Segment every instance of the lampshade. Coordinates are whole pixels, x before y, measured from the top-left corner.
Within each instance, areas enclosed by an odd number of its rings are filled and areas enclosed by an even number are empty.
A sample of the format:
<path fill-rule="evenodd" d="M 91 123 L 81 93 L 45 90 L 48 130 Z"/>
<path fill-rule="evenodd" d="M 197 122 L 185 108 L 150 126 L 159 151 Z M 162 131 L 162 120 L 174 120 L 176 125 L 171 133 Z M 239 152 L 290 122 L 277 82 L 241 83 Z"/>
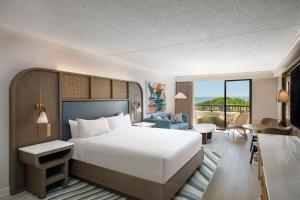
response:
<path fill-rule="evenodd" d="M 141 106 L 137 108 L 137 112 L 142 112 L 142 110 Z"/>
<path fill-rule="evenodd" d="M 289 101 L 289 96 L 288 92 L 284 89 L 281 89 L 278 93 L 277 98 L 277 102 L 280 102 L 285 103 Z"/>
<path fill-rule="evenodd" d="M 187 96 L 181 92 L 180 92 L 176 94 L 175 99 L 187 99 Z"/>
<path fill-rule="evenodd" d="M 38 124 L 47 124 L 48 123 L 48 119 L 45 111 L 41 112 L 40 112 L 39 116 L 36 122 Z"/>

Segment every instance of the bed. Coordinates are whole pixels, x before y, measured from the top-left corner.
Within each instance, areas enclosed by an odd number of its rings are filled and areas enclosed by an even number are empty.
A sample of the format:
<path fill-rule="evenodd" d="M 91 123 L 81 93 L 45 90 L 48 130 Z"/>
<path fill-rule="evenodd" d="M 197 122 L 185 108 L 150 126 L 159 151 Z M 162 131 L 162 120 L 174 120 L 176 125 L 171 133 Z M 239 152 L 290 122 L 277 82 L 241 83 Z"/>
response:
<path fill-rule="evenodd" d="M 202 146 L 201 139 L 201 134 L 186 131 L 186 132 L 167 129 L 157 129 L 141 127 L 134 127 L 124 130 L 82 139 L 71 139 L 70 142 L 74 143 L 75 147 L 72 159 L 109 169 L 140 178 L 163 184 L 164 184 L 182 167 L 195 155 L 200 151 Z"/>
<path fill-rule="evenodd" d="M 193 173 L 202 162 L 204 158 L 204 151 L 202 145 L 202 136 L 196 132 L 188 131 L 165 129 L 138 127 L 131 127 L 129 128 L 87 138 L 70 138 L 67 140 L 75 144 L 73 157 L 70 164 L 70 174 L 79 178 L 108 188 L 132 198 L 138 199 L 161 200 L 172 199 Z M 81 104 L 76 104 L 71 106 L 64 104 L 63 120 L 81 117 L 88 118 L 86 114 L 90 103 L 86 103 L 83 110 Z M 95 107 L 101 107 L 93 105 L 94 113 L 100 113 L 95 111 Z M 90 118 L 95 118 L 94 114 Z M 67 124 L 63 122 L 63 126 Z"/>

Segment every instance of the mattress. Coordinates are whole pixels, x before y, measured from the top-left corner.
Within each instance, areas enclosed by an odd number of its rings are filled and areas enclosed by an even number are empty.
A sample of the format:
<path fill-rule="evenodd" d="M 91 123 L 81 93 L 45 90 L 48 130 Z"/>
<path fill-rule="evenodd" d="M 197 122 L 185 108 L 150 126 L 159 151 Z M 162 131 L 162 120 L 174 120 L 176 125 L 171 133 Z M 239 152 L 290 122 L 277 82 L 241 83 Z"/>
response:
<path fill-rule="evenodd" d="M 133 176 L 163 184 L 165 183 L 182 167 L 195 155 L 202 149 L 202 135 L 197 132 L 167 129 L 140 127 L 132 127 L 127 129 L 120 131 L 105 134 L 87 138 L 74 138 L 69 141 L 75 144 L 74 147 L 73 159 L 105 168 Z"/>

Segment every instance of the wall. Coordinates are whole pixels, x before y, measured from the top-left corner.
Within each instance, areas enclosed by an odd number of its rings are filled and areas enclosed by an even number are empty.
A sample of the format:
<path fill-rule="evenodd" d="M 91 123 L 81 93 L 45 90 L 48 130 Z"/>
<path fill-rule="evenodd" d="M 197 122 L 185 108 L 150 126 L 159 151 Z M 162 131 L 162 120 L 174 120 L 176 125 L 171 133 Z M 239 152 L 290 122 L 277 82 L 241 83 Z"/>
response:
<path fill-rule="evenodd" d="M 259 123 L 262 118 L 267 117 L 275 118 L 280 119 L 280 117 L 278 117 L 278 111 L 279 107 L 277 102 L 276 99 L 278 91 L 278 78 L 269 78 L 265 79 L 253 79 L 252 90 L 252 117 L 253 123 Z"/>
<path fill-rule="evenodd" d="M 0 92 L 1 96 L 0 107 L 0 126 L 1 130 L 0 135 L 0 197 L 8 191 L 9 175 L 8 177 L 9 159 L 9 85 L 14 76 L 19 72 L 27 68 L 36 67 L 40 67 L 88 74 L 121 79 L 127 80 L 131 80 L 139 82 L 145 91 L 145 80 L 156 81 L 160 81 L 167 84 L 167 111 L 174 111 L 175 81 L 175 77 L 164 75 L 142 69 L 139 69 L 128 64 L 127 65 L 119 61 L 110 60 L 89 55 L 76 50 L 64 49 L 64 48 L 30 38 L 25 36 L 0 31 Z"/>

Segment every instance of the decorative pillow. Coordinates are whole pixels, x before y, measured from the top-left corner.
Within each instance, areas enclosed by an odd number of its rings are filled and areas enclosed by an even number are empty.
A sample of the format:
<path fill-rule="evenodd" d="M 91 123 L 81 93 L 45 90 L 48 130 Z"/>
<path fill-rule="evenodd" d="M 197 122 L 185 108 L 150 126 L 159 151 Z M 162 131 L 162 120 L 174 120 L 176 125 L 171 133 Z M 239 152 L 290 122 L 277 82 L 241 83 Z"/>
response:
<path fill-rule="evenodd" d="M 171 113 L 170 114 L 170 119 L 172 124 L 173 124 L 177 123 L 175 114 Z"/>
<path fill-rule="evenodd" d="M 183 123 L 184 122 L 183 119 L 182 114 L 175 114 L 176 118 L 176 122 L 179 123 Z"/>
<path fill-rule="evenodd" d="M 110 132 L 107 120 L 108 119 L 102 118 L 94 120 L 89 120 L 77 119 L 78 125 L 79 130 L 80 138 L 84 138 L 94 136 L 103 134 L 108 133 Z"/>
<path fill-rule="evenodd" d="M 116 116 L 107 118 L 108 123 L 109 127 L 109 128 L 113 133 L 113 131 L 117 131 L 127 129 L 131 127 L 132 126 L 131 124 L 131 120 L 129 114 L 122 116 Z"/>
<path fill-rule="evenodd" d="M 76 138 L 80 137 L 79 129 L 78 124 L 78 122 L 73 120 L 69 120 L 70 131 L 71 133 L 72 138 Z"/>

